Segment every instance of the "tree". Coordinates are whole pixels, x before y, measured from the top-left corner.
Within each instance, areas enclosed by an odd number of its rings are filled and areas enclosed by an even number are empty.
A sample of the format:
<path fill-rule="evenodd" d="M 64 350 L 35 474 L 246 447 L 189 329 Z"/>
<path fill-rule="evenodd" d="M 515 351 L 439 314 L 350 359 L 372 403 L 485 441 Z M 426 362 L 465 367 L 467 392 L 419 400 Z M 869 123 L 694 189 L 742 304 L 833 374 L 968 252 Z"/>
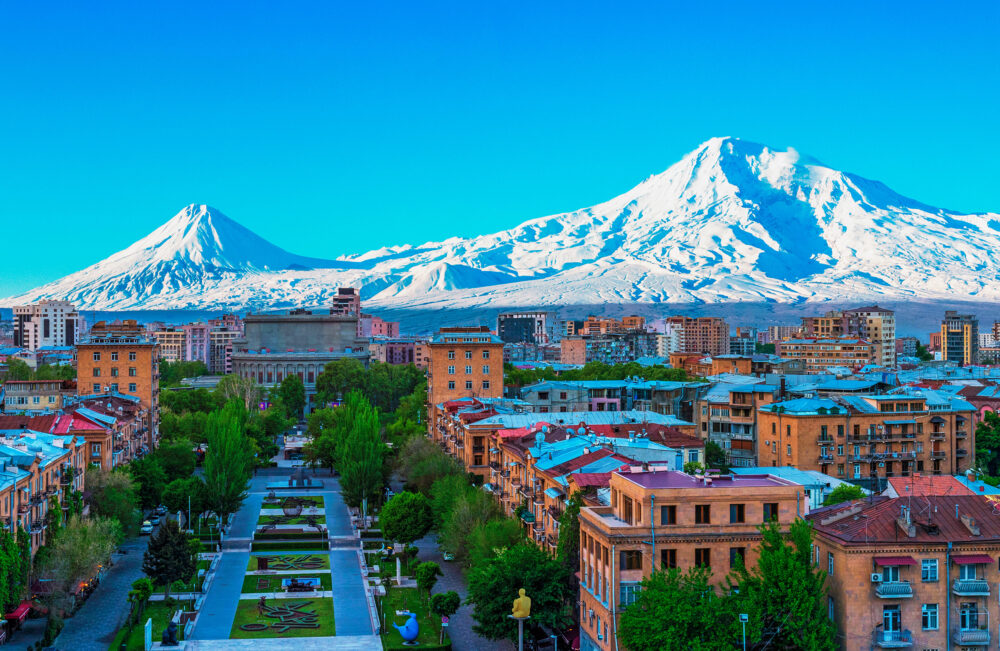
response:
<path fill-rule="evenodd" d="M 352 391 L 339 409 L 343 410 L 333 435 L 344 443 L 337 446 L 337 466 L 341 475 L 342 497 L 348 506 L 359 507 L 365 499 L 374 504 L 381 496 L 385 481 L 386 470 L 385 461 L 387 449 L 380 436 L 380 425 L 377 411 L 358 391 Z"/>
<path fill-rule="evenodd" d="M 26 559 L 17 538 L 6 528 L 1 528 L 0 533 L 0 612 L 7 613 L 19 604 L 27 587 Z"/>
<path fill-rule="evenodd" d="M 712 441 L 705 441 L 705 456 L 707 468 L 716 469 L 723 473 L 728 473 L 730 468 L 725 452 L 721 446 Z"/>
<path fill-rule="evenodd" d="M 434 562 L 428 561 L 418 565 L 414 571 L 414 575 L 418 588 L 426 592 L 430 601 L 430 594 L 439 577 L 443 575 L 439 565 Z"/>
<path fill-rule="evenodd" d="M 426 497 L 418 493 L 402 492 L 393 496 L 383 507 L 380 513 L 379 518 L 384 538 L 396 542 L 400 542 L 408 545 L 425 536 L 430 530 L 433 524 L 433 518 L 429 502 Z"/>
<path fill-rule="evenodd" d="M 302 378 L 295 374 L 285 376 L 278 388 L 278 393 L 284 405 L 287 417 L 296 419 L 300 418 L 306 402 L 305 395 L 305 388 Z"/>
<path fill-rule="evenodd" d="M 8 369 L 5 381 L 26 381 L 31 379 L 32 375 L 31 369 L 24 360 L 15 357 L 9 357 L 6 362 Z"/>
<path fill-rule="evenodd" d="M 204 465 L 205 496 L 204 507 L 213 511 L 225 522 L 229 516 L 238 510 L 247 494 L 247 483 L 251 475 L 252 459 L 248 438 L 244 434 L 247 415 L 242 403 L 234 400 L 227 404 L 223 411 L 209 415 L 207 424 L 208 448 Z"/>
<path fill-rule="evenodd" d="M 776 345 L 773 343 L 769 343 L 765 344 L 757 343 L 755 346 L 755 352 L 761 354 L 775 354 L 776 350 Z"/>
<path fill-rule="evenodd" d="M 994 477 L 1000 475 L 1000 418 L 995 411 L 986 411 L 981 421 L 976 425 L 975 438 L 975 464 L 988 475 Z"/>
<path fill-rule="evenodd" d="M 173 520 L 166 520 L 150 540 L 148 548 L 143 557 L 142 571 L 157 584 L 165 587 L 165 597 L 169 598 L 170 586 L 176 581 L 186 581 L 194 575 L 197 565 L 196 557 L 192 552 L 188 539 Z"/>
<path fill-rule="evenodd" d="M 568 567 L 576 568 L 580 566 L 579 555 L 580 534 L 579 515 L 583 500 L 583 494 L 577 490 L 570 498 L 565 509 L 558 519 L 560 524 L 555 557 Z M 578 581 L 572 573 L 569 577 L 569 588 L 575 595 L 578 591 Z"/>
<path fill-rule="evenodd" d="M 676 569 L 657 570 L 643 580 L 636 601 L 623 610 L 618 630 L 618 639 L 622 646 L 630 651 L 658 651 L 662 649 L 682 649 L 696 651 L 711 651 L 733 647 L 732 638 L 727 635 L 727 622 L 732 619 L 731 607 L 726 598 L 719 596 L 711 582 L 711 569 L 703 567 L 692 567 L 685 574 Z"/>
<path fill-rule="evenodd" d="M 811 523 L 800 518 L 790 523 L 788 535 L 783 535 L 775 519 L 759 527 L 763 536 L 756 567 L 750 570 L 738 562 L 733 574 L 738 579 L 739 593 L 736 598 L 741 612 L 749 614 L 747 630 L 748 639 L 755 645 L 765 642 L 772 649 L 813 649 L 817 651 L 831 651 L 836 648 L 834 624 L 827 616 L 827 605 L 825 584 L 826 572 L 813 565 L 811 557 L 813 533 Z"/>
<path fill-rule="evenodd" d="M 430 488 L 431 508 L 434 524 L 434 528 L 440 531 L 451 512 L 456 501 L 471 489 L 465 477 L 458 474 L 450 474 L 436 480 Z"/>
<path fill-rule="evenodd" d="M 457 612 L 461 605 L 461 598 L 457 592 L 452 591 L 435 594 L 431 596 L 431 612 L 440 616 L 449 618 Z M 443 644 L 444 628 L 442 624 L 439 640 L 439 644 Z"/>
<path fill-rule="evenodd" d="M 161 387 L 179 386 L 181 379 L 186 378 L 208 375 L 208 369 L 204 362 L 198 361 L 181 361 L 175 362 L 165 361 L 161 361 L 159 366 L 160 374 L 160 383 Z"/>
<path fill-rule="evenodd" d="M 470 567 L 475 567 L 492 559 L 524 540 L 524 535 L 518 521 L 508 518 L 497 518 L 476 526 L 469 535 L 466 544 L 468 563 Z"/>
<path fill-rule="evenodd" d="M 561 627 L 569 621 L 567 580 L 565 576 L 570 570 L 533 544 L 522 542 L 486 563 L 471 569 L 468 578 L 468 593 L 466 602 L 475 606 L 472 616 L 476 623 L 472 630 L 479 635 L 493 640 L 504 639 L 517 641 L 517 623 L 509 617 L 512 602 L 518 595 L 519 589 L 523 588 L 532 601 L 531 616 L 534 624 L 552 628 Z"/>
<path fill-rule="evenodd" d="M 186 513 L 190 510 L 191 518 L 197 518 L 205 509 L 205 484 L 199 477 L 189 477 L 172 481 L 163 491 L 162 502 L 171 513 L 179 511 Z"/>
<path fill-rule="evenodd" d="M 107 564 L 115 547 L 115 535 L 111 519 L 100 517 L 83 518 L 79 516 L 72 516 L 58 536 L 49 543 L 50 551 L 41 568 L 41 573 L 50 585 L 65 596 L 70 596 L 81 581 L 89 580 L 97 574 L 99 566 Z"/>
<path fill-rule="evenodd" d="M 858 499 L 865 497 L 864 491 L 859 487 L 853 484 L 843 483 L 834 488 L 824 501 L 822 506 L 828 506 L 838 504 L 847 501 Z"/>
<path fill-rule="evenodd" d="M 170 441 L 161 441 L 156 451 L 152 456 L 157 461 L 164 471 L 167 484 L 175 480 L 189 477 L 193 474 L 196 464 L 196 457 L 193 444 L 189 439 L 180 438 Z"/>
<path fill-rule="evenodd" d="M 694 461 L 688 461 L 683 464 L 683 472 L 689 474 L 695 474 L 701 471 L 705 471 L 705 467 L 702 463 Z"/>
<path fill-rule="evenodd" d="M 237 400 L 243 404 L 247 412 L 256 407 L 261 397 L 261 389 L 254 380 L 236 375 L 226 375 L 218 383 L 214 391 L 222 397 L 224 402 L 228 403 L 233 400 Z"/>
<path fill-rule="evenodd" d="M 131 475 L 135 483 L 140 506 L 144 509 L 151 509 L 160 504 L 163 491 L 167 483 L 167 476 L 155 455 L 145 457 L 133 460 L 128 466 Z"/>
<path fill-rule="evenodd" d="M 467 565 L 469 558 L 469 550 L 467 542 L 471 533 L 479 526 L 493 519 L 500 517 L 501 513 L 496 503 L 490 495 L 483 491 L 471 488 L 456 501 L 442 529 L 440 537 L 442 549 L 453 554 L 458 561 Z"/>
<path fill-rule="evenodd" d="M 49 502 L 45 517 L 46 530 L 48 533 L 49 540 L 58 535 L 60 527 L 62 526 L 62 509 L 57 496 L 54 495 L 49 498 Z"/>
<path fill-rule="evenodd" d="M 933 353 L 929 352 L 926 346 L 918 343 L 916 353 L 916 357 L 921 361 L 932 361 L 934 357 Z"/>
<path fill-rule="evenodd" d="M 316 400 L 319 405 L 343 399 L 352 390 L 361 387 L 365 384 L 365 367 L 360 361 L 353 359 L 339 359 L 327 363 L 323 371 L 316 377 Z"/>
<path fill-rule="evenodd" d="M 138 508 L 138 499 L 136 495 L 136 486 L 130 475 L 123 469 L 108 471 L 92 467 L 85 472 L 85 486 L 90 495 L 88 500 L 93 515 L 111 518 L 119 522 L 125 535 L 132 536 L 137 535 L 142 518 Z"/>

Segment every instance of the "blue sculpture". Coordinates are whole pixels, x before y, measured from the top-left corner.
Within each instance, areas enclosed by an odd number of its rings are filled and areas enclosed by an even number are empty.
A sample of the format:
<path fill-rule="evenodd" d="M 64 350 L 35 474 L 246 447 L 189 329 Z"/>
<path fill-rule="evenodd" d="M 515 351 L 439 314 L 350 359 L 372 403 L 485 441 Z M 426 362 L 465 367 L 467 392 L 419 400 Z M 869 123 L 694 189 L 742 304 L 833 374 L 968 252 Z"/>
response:
<path fill-rule="evenodd" d="M 415 645 L 419 632 L 419 625 L 416 613 L 408 613 L 408 619 L 404 625 L 400 626 L 392 622 L 392 626 L 398 630 L 406 645 Z"/>

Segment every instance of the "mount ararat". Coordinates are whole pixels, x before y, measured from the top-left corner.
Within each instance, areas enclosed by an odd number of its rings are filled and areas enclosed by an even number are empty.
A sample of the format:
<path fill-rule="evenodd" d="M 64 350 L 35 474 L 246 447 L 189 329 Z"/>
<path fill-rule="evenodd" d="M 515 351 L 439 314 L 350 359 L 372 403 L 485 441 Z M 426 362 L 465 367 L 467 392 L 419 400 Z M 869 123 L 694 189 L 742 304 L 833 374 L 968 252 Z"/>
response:
<path fill-rule="evenodd" d="M 69 300 L 89 310 L 232 309 L 264 310 L 328 304 L 339 285 L 360 287 L 367 305 L 425 309 L 518 307 L 610 303 L 689 303 L 954 300 L 983 302 L 1000 300 L 1000 214 L 965 214 L 936 208 L 897 194 L 883 184 L 832 169 L 793 150 L 781 151 L 733 138 L 714 138 L 622 195 L 593 207 L 527 221 L 512 229 L 477 237 L 389 247 L 328 260 L 297 256 L 271 244 L 212 207 L 192 204 L 137 243 L 83 270 L 2 302 L 6 306 L 47 298 Z"/>

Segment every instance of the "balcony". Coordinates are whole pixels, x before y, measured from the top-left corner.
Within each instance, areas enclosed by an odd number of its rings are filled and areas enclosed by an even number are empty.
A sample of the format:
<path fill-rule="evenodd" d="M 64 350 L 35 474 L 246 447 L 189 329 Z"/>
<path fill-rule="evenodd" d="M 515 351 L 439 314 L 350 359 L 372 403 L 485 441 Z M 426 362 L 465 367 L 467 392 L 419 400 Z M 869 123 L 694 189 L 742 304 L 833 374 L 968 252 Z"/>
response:
<path fill-rule="evenodd" d="M 491 470 L 497 471 L 501 468 L 498 462 L 490 462 L 488 466 L 492 469 Z"/>
<path fill-rule="evenodd" d="M 560 507 L 556 506 L 550 506 L 546 508 L 548 512 L 551 517 L 557 519 L 561 517 L 563 511 Z"/>
<path fill-rule="evenodd" d="M 954 435 L 956 439 L 963 439 L 967 437 L 967 432 L 963 430 L 956 430 Z"/>
<path fill-rule="evenodd" d="M 37 520 L 32 522 L 29 528 L 29 533 L 34 534 L 39 534 L 45 530 L 46 526 L 41 520 Z"/>
<path fill-rule="evenodd" d="M 540 492 L 535 492 L 533 498 L 533 503 L 537 505 L 544 504 L 544 494 Z"/>
<path fill-rule="evenodd" d="M 960 458 L 963 457 L 967 456 L 967 450 L 966 450 L 962 448 L 958 448 L 956 451 L 956 456 Z"/>
<path fill-rule="evenodd" d="M 29 503 L 34 506 L 39 505 L 44 501 L 43 495 L 40 493 L 35 493 L 30 496 Z"/>
<path fill-rule="evenodd" d="M 990 590 L 988 582 L 982 579 L 958 579 L 953 582 L 952 591 L 954 595 L 961 596 L 990 596 Z"/>
<path fill-rule="evenodd" d="M 930 455 L 931 459 L 944 459 L 946 456 L 946 452 L 942 451 L 932 451 Z"/>
<path fill-rule="evenodd" d="M 909 581 L 885 581 L 880 583 L 875 584 L 875 592 L 877 597 L 887 599 L 912 598 L 913 594 L 912 588 Z"/>
<path fill-rule="evenodd" d="M 25 514 L 29 512 L 31 507 L 27 504 L 21 504 L 17 506 L 18 513 L 23 514 Z"/>
<path fill-rule="evenodd" d="M 965 647 L 974 646 L 980 646 L 987 647 L 990 643 L 990 634 L 988 629 L 984 628 L 970 628 L 954 627 L 952 630 L 952 640 L 954 644 Z"/>
<path fill-rule="evenodd" d="M 946 433 L 943 431 L 935 431 L 930 433 L 930 439 L 935 440 L 942 441 L 946 439 Z"/>
<path fill-rule="evenodd" d="M 829 436 L 821 436 L 817 438 L 817 444 L 821 446 L 832 446 L 835 442 L 833 438 Z"/>
<path fill-rule="evenodd" d="M 834 461 L 833 455 L 829 454 L 820 454 L 818 457 L 818 463 L 824 464 L 828 464 Z"/>
<path fill-rule="evenodd" d="M 872 632 L 872 643 L 874 647 L 881 648 L 907 648 L 913 646 L 913 638 L 912 633 L 908 630 L 886 631 L 883 626 L 879 626 Z"/>
<path fill-rule="evenodd" d="M 474 445 L 472 449 L 473 449 L 473 453 L 475 453 L 480 454 L 485 452 L 485 447 L 482 445 Z"/>

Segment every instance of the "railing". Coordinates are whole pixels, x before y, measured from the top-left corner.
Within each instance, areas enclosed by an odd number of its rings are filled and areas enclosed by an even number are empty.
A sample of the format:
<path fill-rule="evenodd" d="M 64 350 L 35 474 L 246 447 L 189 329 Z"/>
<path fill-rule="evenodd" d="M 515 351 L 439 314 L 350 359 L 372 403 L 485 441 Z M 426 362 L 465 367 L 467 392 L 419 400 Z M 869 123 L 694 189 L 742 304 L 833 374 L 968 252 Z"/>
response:
<path fill-rule="evenodd" d="M 474 445 L 473 448 L 473 452 L 476 453 L 481 453 L 485 452 L 485 447 L 481 445 L 478 446 Z"/>
<path fill-rule="evenodd" d="M 955 644 L 963 646 L 988 646 L 990 643 L 990 633 L 988 629 L 984 628 L 971 628 L 953 627 L 952 632 L 952 639 Z"/>
<path fill-rule="evenodd" d="M 931 459 L 943 459 L 946 457 L 946 453 L 943 451 L 932 451 L 930 455 Z"/>
<path fill-rule="evenodd" d="M 913 645 L 913 638 L 912 633 L 908 629 L 887 631 L 881 624 L 872 631 L 872 642 L 873 646 L 881 648 L 905 648 Z"/>
<path fill-rule="evenodd" d="M 29 512 L 31 507 L 27 504 L 20 504 L 17 509 L 19 513 L 24 514 Z"/>
<path fill-rule="evenodd" d="M 886 581 L 875 584 L 875 591 L 877 597 L 884 598 L 909 598 L 913 596 L 912 588 L 909 581 Z"/>
<path fill-rule="evenodd" d="M 544 504 L 544 494 L 540 492 L 536 492 L 533 497 L 533 502 L 536 504 Z"/>
<path fill-rule="evenodd" d="M 963 430 L 956 430 L 955 433 L 955 437 L 958 438 L 964 438 L 967 436 L 967 432 Z"/>
<path fill-rule="evenodd" d="M 988 582 L 982 579 L 958 579 L 954 581 L 952 589 L 954 594 L 960 596 L 989 596 L 990 590 Z"/>
<path fill-rule="evenodd" d="M 818 463 L 833 463 L 834 459 L 833 455 L 825 454 L 820 454 L 818 458 Z"/>
<path fill-rule="evenodd" d="M 32 534 L 38 534 L 42 532 L 46 528 L 45 524 L 41 521 L 36 520 L 30 525 L 29 532 Z"/>
<path fill-rule="evenodd" d="M 958 448 L 956 451 L 956 456 L 959 457 L 963 457 L 967 456 L 967 450 L 966 450 L 962 448 Z"/>
<path fill-rule="evenodd" d="M 946 440 L 946 433 L 943 431 L 934 431 L 930 433 L 930 440 Z"/>
<path fill-rule="evenodd" d="M 834 444 L 834 439 L 829 436 L 821 436 L 817 438 L 817 445 L 825 445 L 829 446 Z"/>

